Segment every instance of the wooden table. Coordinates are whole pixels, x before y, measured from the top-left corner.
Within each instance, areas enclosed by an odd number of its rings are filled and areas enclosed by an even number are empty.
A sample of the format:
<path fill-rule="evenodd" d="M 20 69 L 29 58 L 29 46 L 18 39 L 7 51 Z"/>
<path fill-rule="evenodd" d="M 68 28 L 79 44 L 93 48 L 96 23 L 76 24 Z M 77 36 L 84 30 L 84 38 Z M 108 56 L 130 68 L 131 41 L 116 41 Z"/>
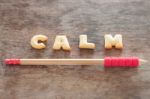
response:
<path fill-rule="evenodd" d="M 148 62 L 143 65 L 139 68 L 117 68 L 105 69 L 100 66 L 29 66 L 7 66 L 2 63 L 5 58 L 77 58 L 102 58 L 105 56 L 136 56 L 144 59 L 149 60 L 150 54 L 150 1 L 148 0 L 0 0 L 0 64 L 0 99 L 150 99 L 150 63 Z M 107 33 L 116 34 L 120 32 L 123 36 L 124 49 L 122 51 L 114 49 L 110 50 L 104 50 L 104 34 Z M 67 35 L 72 49 L 70 52 L 60 51 L 53 51 L 52 48 L 55 36 L 59 34 Z M 30 47 L 30 40 L 33 35 L 40 34 L 47 35 L 49 38 L 47 44 L 47 48 L 43 50 L 36 50 Z M 87 34 L 90 42 L 94 42 L 96 45 L 96 50 L 81 50 L 78 48 L 79 36 L 81 34 Z"/>

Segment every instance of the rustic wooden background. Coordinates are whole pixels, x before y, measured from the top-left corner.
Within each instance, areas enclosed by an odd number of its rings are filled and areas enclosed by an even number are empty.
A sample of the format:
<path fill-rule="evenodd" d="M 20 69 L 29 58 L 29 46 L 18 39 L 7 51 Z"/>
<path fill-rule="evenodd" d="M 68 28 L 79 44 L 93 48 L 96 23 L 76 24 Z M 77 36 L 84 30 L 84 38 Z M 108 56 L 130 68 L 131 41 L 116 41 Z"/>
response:
<path fill-rule="evenodd" d="M 0 0 L 0 99 L 150 99 L 150 62 L 146 63 L 139 68 L 117 68 L 105 69 L 100 66 L 11 66 L 7 66 L 2 63 L 5 58 L 77 58 L 102 58 L 105 56 L 136 56 L 148 60 L 150 59 L 150 1 L 148 0 Z M 122 51 L 113 49 L 109 50 L 104 50 L 104 39 L 103 37 L 105 33 L 112 33 L 110 34 L 122 33 L 123 37 L 124 47 Z M 71 52 L 57 51 L 52 51 L 52 46 L 56 35 L 61 34 L 67 35 L 72 48 Z M 47 48 L 43 50 L 38 50 L 32 49 L 29 42 L 32 36 L 38 34 L 43 34 L 48 36 Z M 81 50 L 78 48 L 79 36 L 81 34 L 87 34 L 90 42 L 94 42 L 96 45 L 96 50 Z"/>

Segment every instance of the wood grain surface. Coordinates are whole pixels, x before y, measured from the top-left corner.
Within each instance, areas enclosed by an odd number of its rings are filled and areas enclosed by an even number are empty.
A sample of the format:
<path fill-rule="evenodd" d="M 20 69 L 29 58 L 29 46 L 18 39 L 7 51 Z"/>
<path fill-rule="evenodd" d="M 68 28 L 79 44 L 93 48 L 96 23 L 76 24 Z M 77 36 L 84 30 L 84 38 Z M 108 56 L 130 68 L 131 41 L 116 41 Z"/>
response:
<path fill-rule="evenodd" d="M 2 62 L 6 58 L 102 58 L 106 56 L 136 56 L 150 61 L 150 1 L 148 0 L 0 0 L 0 99 L 150 99 L 150 63 L 148 62 L 137 68 L 117 68 L 105 69 L 100 66 L 51 66 L 7 66 Z M 115 34 L 120 32 L 123 36 L 124 49 L 122 51 L 114 49 L 110 50 L 104 50 L 104 34 L 107 33 Z M 55 35 L 62 34 L 68 37 L 72 49 L 70 52 L 62 51 L 52 51 Z M 30 38 L 35 35 L 40 34 L 47 35 L 49 38 L 47 44 L 47 48 L 43 50 L 36 50 L 31 48 L 30 43 Z M 88 34 L 88 41 L 96 43 L 96 50 L 81 50 L 78 48 L 79 38 L 80 34 Z"/>

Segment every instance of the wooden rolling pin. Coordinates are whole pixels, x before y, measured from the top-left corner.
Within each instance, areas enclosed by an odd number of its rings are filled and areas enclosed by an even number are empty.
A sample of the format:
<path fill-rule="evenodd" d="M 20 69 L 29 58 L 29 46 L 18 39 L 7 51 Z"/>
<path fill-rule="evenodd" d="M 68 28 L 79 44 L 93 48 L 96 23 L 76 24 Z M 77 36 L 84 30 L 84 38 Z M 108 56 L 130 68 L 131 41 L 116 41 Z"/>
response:
<path fill-rule="evenodd" d="M 142 62 L 146 62 L 146 60 L 140 59 L 136 57 L 106 57 L 103 59 L 5 59 L 5 64 L 10 65 L 104 65 L 104 67 L 138 67 L 141 61 Z"/>

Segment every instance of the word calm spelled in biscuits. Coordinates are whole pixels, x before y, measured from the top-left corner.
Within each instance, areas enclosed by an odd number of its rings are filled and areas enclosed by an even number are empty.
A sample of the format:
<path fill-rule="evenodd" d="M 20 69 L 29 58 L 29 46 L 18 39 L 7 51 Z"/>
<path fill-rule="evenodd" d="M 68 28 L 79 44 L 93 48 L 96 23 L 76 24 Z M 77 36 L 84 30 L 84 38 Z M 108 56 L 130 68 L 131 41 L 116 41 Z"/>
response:
<path fill-rule="evenodd" d="M 122 35 L 120 34 L 116 34 L 114 37 L 110 34 L 106 34 L 105 36 L 104 34 L 105 43 L 104 45 L 105 49 L 112 49 L 112 47 L 115 47 L 117 49 L 121 49 L 123 48 Z M 65 50 L 70 51 L 71 49 L 71 47 L 67 38 L 66 35 L 57 35 L 54 42 L 53 46 L 53 50 Z M 32 47 L 36 49 L 42 49 L 46 48 L 46 46 L 44 42 L 46 42 L 48 39 L 48 37 L 44 35 L 36 35 L 31 38 L 31 42 L 30 42 Z M 80 35 L 79 38 L 79 48 L 82 49 L 95 49 L 96 47 L 97 46 L 93 43 L 89 42 L 88 41 L 87 35 Z"/>

